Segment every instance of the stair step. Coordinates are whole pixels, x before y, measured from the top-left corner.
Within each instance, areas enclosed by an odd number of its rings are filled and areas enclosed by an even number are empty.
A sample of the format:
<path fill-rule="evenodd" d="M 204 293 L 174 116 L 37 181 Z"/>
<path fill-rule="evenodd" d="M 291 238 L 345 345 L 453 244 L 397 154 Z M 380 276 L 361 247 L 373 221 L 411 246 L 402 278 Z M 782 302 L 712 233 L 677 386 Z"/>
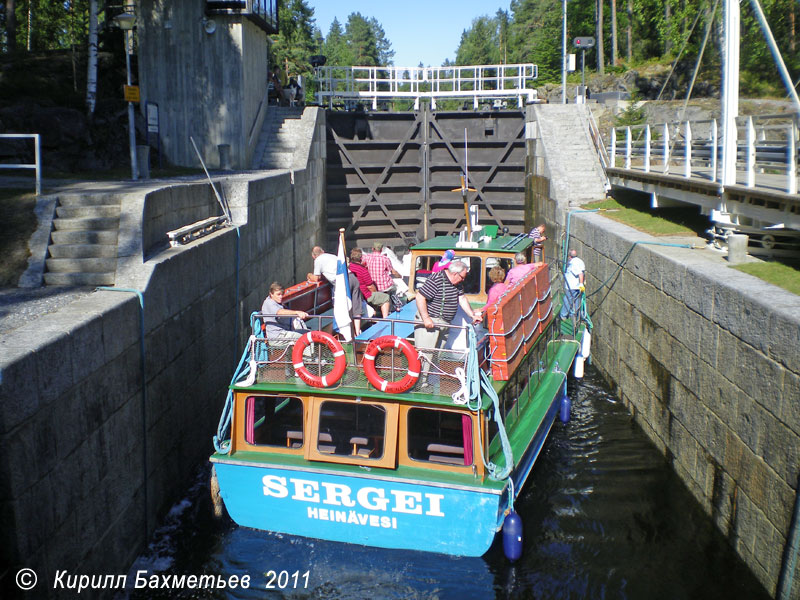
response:
<path fill-rule="evenodd" d="M 51 258 L 116 258 L 117 254 L 117 248 L 116 244 L 99 244 L 95 243 L 79 244 L 60 244 L 56 243 L 49 246 L 49 253 Z"/>
<path fill-rule="evenodd" d="M 67 285 L 71 286 L 80 285 L 115 285 L 115 272 L 105 273 L 62 273 L 46 272 L 43 276 L 46 285 Z"/>
<path fill-rule="evenodd" d="M 47 271 L 64 273 L 69 272 L 102 273 L 107 272 L 115 273 L 116 269 L 117 259 L 115 258 L 50 258 L 46 260 Z"/>
<path fill-rule="evenodd" d="M 118 217 L 120 213 L 120 205 L 97 205 L 83 206 L 73 205 L 71 206 L 58 206 L 56 210 L 57 217 L 66 219 L 75 218 L 95 218 Z"/>
<path fill-rule="evenodd" d="M 117 192 L 112 193 L 88 194 L 59 194 L 58 201 L 60 206 L 87 206 L 108 205 L 121 206 L 121 197 Z"/>
<path fill-rule="evenodd" d="M 98 244 L 117 245 L 118 231 L 114 230 L 106 231 L 78 230 L 66 230 L 62 231 L 53 231 L 50 236 L 53 244 Z"/>
<path fill-rule="evenodd" d="M 56 230 L 117 230 L 119 225 L 119 217 L 100 217 L 98 218 L 57 218 L 53 220 L 53 225 Z"/>

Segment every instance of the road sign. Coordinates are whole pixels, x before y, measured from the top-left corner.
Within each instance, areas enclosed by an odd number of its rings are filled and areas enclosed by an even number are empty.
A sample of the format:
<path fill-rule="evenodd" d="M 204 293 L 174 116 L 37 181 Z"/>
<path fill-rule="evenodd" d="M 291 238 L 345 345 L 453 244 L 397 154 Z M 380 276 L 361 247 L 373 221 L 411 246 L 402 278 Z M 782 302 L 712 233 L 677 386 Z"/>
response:
<path fill-rule="evenodd" d="M 124 85 L 124 97 L 125 101 L 130 102 L 140 102 L 140 91 L 138 86 L 132 86 Z"/>
<path fill-rule="evenodd" d="M 575 37 L 573 43 L 576 48 L 583 48 L 581 49 L 589 48 L 593 48 L 595 45 L 595 37 Z"/>

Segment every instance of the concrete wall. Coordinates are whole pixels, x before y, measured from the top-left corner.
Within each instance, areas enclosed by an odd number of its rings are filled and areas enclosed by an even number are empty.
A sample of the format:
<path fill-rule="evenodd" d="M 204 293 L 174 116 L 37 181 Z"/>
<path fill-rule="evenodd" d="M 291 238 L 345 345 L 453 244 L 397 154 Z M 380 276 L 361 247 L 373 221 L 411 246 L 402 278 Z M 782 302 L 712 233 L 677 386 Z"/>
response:
<path fill-rule="evenodd" d="M 216 213 L 215 202 L 208 202 L 208 184 L 186 184 L 124 199 L 116 288 L 122 292 L 98 291 L 4 335 L 0 341 L 0 562 L 0 597 L 15 597 L 14 577 L 19 567 L 33 568 L 39 576 L 38 597 L 58 594 L 52 589 L 56 570 L 66 570 L 71 574 L 124 574 L 158 520 L 184 488 L 194 466 L 212 451 L 211 443 L 230 378 L 243 349 L 249 313 L 259 308 L 271 281 L 294 282 L 310 270 L 310 248 L 323 240 L 324 166 L 324 111 L 309 107 L 304 118 L 309 121 L 305 167 L 300 170 L 223 178 L 218 181 L 232 208 L 236 225 L 179 248 L 166 248 L 146 256 L 146 247 L 174 224 L 163 208 L 168 205 L 192 222 Z M 137 295 L 127 289 L 140 291 L 143 302 L 145 360 L 141 365 L 140 306 Z M 193 197 L 206 199 L 192 204 Z"/>
<path fill-rule="evenodd" d="M 572 213 L 570 247 L 577 249 L 587 266 L 587 292 L 592 293 L 610 279 L 609 285 L 589 298 L 589 308 L 594 322 L 592 360 L 653 442 L 662 451 L 686 485 L 770 594 L 776 590 L 797 490 L 800 438 L 800 297 L 728 267 L 724 259 L 712 251 L 637 245 L 626 260 L 626 256 L 636 241 L 665 242 L 595 214 Z M 539 172 L 528 179 L 530 206 L 537 218 L 563 232 L 567 206 L 550 198 L 545 156 L 531 157 L 530 164 Z M 552 235 L 547 250 L 551 258 L 557 249 Z M 797 576 L 791 597 L 800 598 Z M 538 145 L 531 141 L 529 148 L 534 152 Z"/>
<path fill-rule="evenodd" d="M 213 15 L 216 31 L 209 34 L 203 27 L 204 2 L 167 2 L 163 0 L 141 0 L 137 24 L 139 73 L 142 113 L 146 101 L 157 103 L 159 108 L 162 151 L 171 163 L 184 166 L 200 166 L 189 137 L 192 136 L 208 166 L 212 168 L 219 168 L 218 144 L 231 144 L 231 167 L 241 169 L 248 168 L 256 141 L 252 134 L 259 131 L 266 104 L 267 76 L 267 34 L 248 19 L 234 15 Z"/>

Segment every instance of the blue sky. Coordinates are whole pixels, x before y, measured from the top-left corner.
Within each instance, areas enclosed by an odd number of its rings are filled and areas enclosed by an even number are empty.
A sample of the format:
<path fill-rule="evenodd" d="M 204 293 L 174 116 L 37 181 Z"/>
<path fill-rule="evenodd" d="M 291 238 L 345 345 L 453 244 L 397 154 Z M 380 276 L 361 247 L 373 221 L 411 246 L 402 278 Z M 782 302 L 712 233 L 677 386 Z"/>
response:
<path fill-rule="evenodd" d="M 509 10 L 510 0 L 347 0 L 340 2 L 336 0 L 307 0 L 307 5 L 313 8 L 315 21 L 323 36 L 327 35 L 334 16 L 344 26 L 350 13 L 358 12 L 366 18 L 374 17 L 382 26 L 395 52 L 394 65 L 412 67 L 422 62 L 425 66 L 440 66 L 446 58 L 453 60 L 463 31 L 471 26 L 473 19 L 483 15 L 494 15 L 498 9 Z"/>

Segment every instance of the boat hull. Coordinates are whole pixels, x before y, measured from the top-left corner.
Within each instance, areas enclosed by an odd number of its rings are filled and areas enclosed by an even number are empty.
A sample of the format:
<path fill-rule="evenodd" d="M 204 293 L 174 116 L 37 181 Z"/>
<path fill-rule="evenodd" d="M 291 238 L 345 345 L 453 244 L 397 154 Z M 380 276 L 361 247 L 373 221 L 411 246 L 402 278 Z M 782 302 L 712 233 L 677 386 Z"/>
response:
<path fill-rule="evenodd" d="M 481 556 L 490 548 L 495 535 L 501 496 L 497 490 L 483 491 L 477 488 L 434 485 L 429 483 L 370 478 L 315 470 L 288 469 L 215 459 L 215 466 L 222 498 L 231 518 L 241 526 L 301 536 L 394 549 L 422 550 L 462 556 Z"/>

